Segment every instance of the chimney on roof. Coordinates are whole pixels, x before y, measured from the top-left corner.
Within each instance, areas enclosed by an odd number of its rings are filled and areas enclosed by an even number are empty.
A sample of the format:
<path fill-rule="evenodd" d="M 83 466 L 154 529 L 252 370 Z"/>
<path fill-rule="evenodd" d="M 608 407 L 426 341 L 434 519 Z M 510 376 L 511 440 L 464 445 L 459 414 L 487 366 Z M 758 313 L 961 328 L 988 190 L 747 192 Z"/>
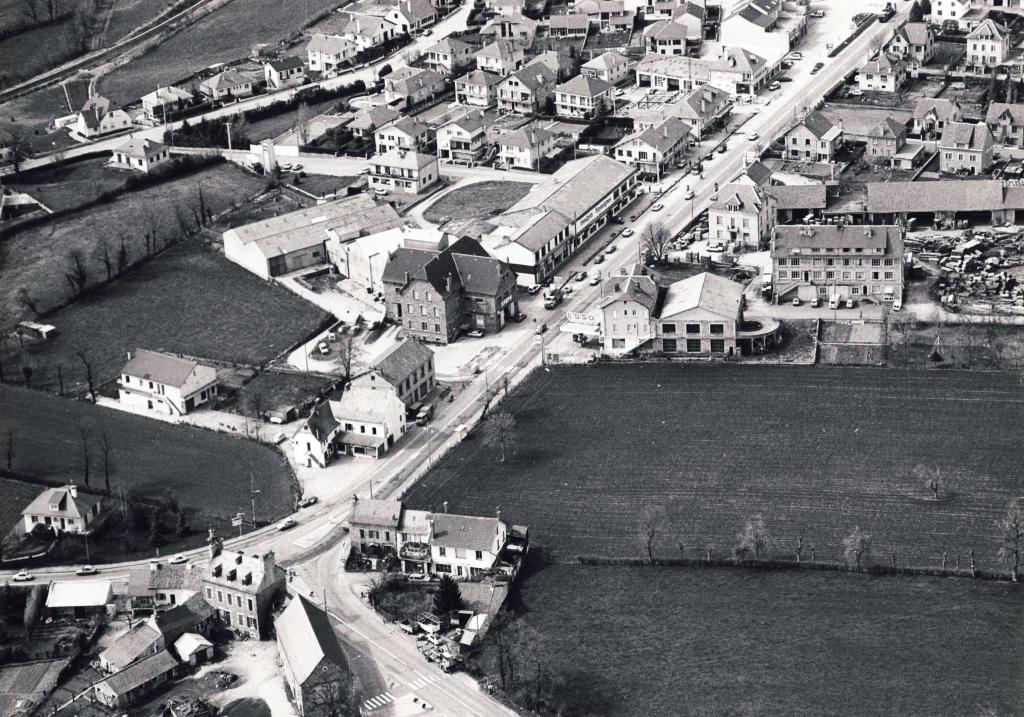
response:
<path fill-rule="evenodd" d="M 448 501 L 444 501 L 443 504 L 443 513 L 447 513 L 448 511 Z"/>
<path fill-rule="evenodd" d="M 69 493 L 72 498 L 77 498 L 77 485 L 73 484 L 69 484 L 68 489 Z"/>
<path fill-rule="evenodd" d="M 449 272 L 445 278 L 445 284 L 447 292 L 452 292 L 453 282 L 451 273 Z"/>
<path fill-rule="evenodd" d="M 133 356 L 133 354 L 131 350 L 127 351 L 127 357 L 129 361 L 132 360 Z"/>
<path fill-rule="evenodd" d="M 407 270 L 404 274 L 405 282 L 405 284 L 408 284 L 410 280 L 410 274 Z"/>
<path fill-rule="evenodd" d="M 501 521 L 501 510 L 499 505 L 496 509 L 496 516 L 497 520 Z"/>

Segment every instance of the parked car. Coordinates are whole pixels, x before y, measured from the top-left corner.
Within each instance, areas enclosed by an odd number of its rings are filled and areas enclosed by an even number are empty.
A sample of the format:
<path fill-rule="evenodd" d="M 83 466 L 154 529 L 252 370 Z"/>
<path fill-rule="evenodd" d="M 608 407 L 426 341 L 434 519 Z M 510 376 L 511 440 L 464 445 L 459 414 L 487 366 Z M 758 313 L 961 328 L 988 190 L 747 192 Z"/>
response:
<path fill-rule="evenodd" d="M 756 132 L 752 132 L 748 134 L 748 140 L 751 141 L 755 141 L 759 139 L 759 134 Z"/>
<path fill-rule="evenodd" d="M 284 531 L 294 527 L 298 524 L 294 519 L 288 518 L 281 522 L 278 527 L 278 531 Z"/>
<path fill-rule="evenodd" d="M 480 338 L 484 336 L 484 332 L 479 329 L 472 329 L 466 332 L 466 336 L 470 338 Z"/>
<path fill-rule="evenodd" d="M 651 207 L 651 211 L 653 212 L 657 212 L 661 211 L 664 207 L 665 206 L 661 203 L 657 203 Z"/>
<path fill-rule="evenodd" d="M 427 403 L 417 412 L 415 421 L 418 426 L 425 426 L 434 417 L 434 404 Z"/>
<path fill-rule="evenodd" d="M 721 154 L 726 152 L 728 147 L 727 148 L 727 144 L 723 142 L 723 143 L 719 145 L 716 149 L 717 153 Z"/>
<path fill-rule="evenodd" d="M 795 306 L 800 306 L 801 304 L 799 297 L 795 297 L 792 301 L 792 305 Z"/>
<path fill-rule="evenodd" d="M 418 633 L 418 627 L 406 619 L 398 619 L 395 623 L 398 628 L 407 633 L 411 635 Z"/>
<path fill-rule="evenodd" d="M 594 259 L 594 264 L 602 264 L 605 259 L 605 257 L 603 253 L 597 255 Z"/>
<path fill-rule="evenodd" d="M 374 190 L 375 195 L 380 196 L 384 196 L 388 194 L 388 190 L 384 188 L 380 187 L 376 187 Z"/>
<path fill-rule="evenodd" d="M 299 505 L 303 508 L 312 506 L 318 503 L 318 496 L 310 496 L 305 498 L 301 501 Z"/>
<path fill-rule="evenodd" d="M 617 247 L 613 244 L 606 247 L 605 252 L 606 254 L 610 254 L 615 252 Z M 630 230 L 624 230 L 623 232 L 623 236 L 627 236 L 625 232 Z"/>
<path fill-rule="evenodd" d="M 587 272 L 585 271 L 578 271 L 575 277 L 576 281 L 580 282 L 584 281 L 587 277 Z"/>
<path fill-rule="evenodd" d="M 818 297 L 814 297 L 809 305 L 813 308 L 818 308 L 820 305 L 820 298 Z"/>
<path fill-rule="evenodd" d="M 173 556 L 169 561 L 169 563 L 174 564 L 182 564 L 188 561 L 187 557 L 182 553 L 178 553 Z"/>
<path fill-rule="evenodd" d="M 848 298 L 845 303 L 845 307 L 848 309 L 852 309 L 856 307 L 856 302 L 852 298 Z"/>
<path fill-rule="evenodd" d="M 798 61 L 803 59 L 802 53 L 798 51 L 794 51 L 788 55 L 788 59 L 790 62 L 794 61 Z"/>
<path fill-rule="evenodd" d="M 851 96 L 861 96 L 863 95 L 863 91 L 859 88 L 854 88 L 850 90 L 848 94 Z"/>
<path fill-rule="evenodd" d="M 792 82 L 793 78 L 784 75 L 778 77 L 778 81 L 781 82 Z"/>
<path fill-rule="evenodd" d="M 817 62 L 812 69 L 810 74 L 815 74 L 819 71 L 824 67 L 824 63 L 820 62 Z"/>
<path fill-rule="evenodd" d="M 629 237 L 633 235 L 634 233 L 633 229 L 629 228 L 628 228 L 624 230 L 623 229 L 622 236 L 625 237 Z"/>
<path fill-rule="evenodd" d="M 15 582 L 26 582 L 34 580 L 34 576 L 24 570 L 22 570 L 13 576 L 12 580 Z"/>
<path fill-rule="evenodd" d="M 596 286 L 600 284 L 601 282 L 601 277 L 599 276 L 595 276 L 590 280 L 589 284 L 592 286 Z"/>
<path fill-rule="evenodd" d="M 534 295 L 538 293 L 542 290 L 542 285 L 538 284 L 530 286 L 526 288 L 526 292 L 531 295 Z"/>
<path fill-rule="evenodd" d="M 688 189 L 684 197 L 685 200 L 693 200 L 695 197 L 695 193 L 693 189 L 691 188 L 692 189 Z"/>
<path fill-rule="evenodd" d="M 408 579 L 413 582 L 429 582 L 432 580 L 432 576 L 427 573 L 413 573 L 408 575 Z"/>
<path fill-rule="evenodd" d="M 283 167 L 283 169 L 287 171 L 291 171 L 293 169 L 293 165 L 290 163 L 286 163 Z"/>
<path fill-rule="evenodd" d="M 778 81 L 773 81 L 773 82 L 769 84 L 768 89 L 774 91 L 781 89 L 781 83 Z"/>
<path fill-rule="evenodd" d="M 76 571 L 76 575 L 82 576 L 95 575 L 99 573 L 99 570 L 93 566 L 89 565 L 83 565 Z"/>
<path fill-rule="evenodd" d="M 297 163 L 293 165 L 293 170 L 295 171 L 299 171 L 303 169 L 303 165 L 301 163 Z"/>
<path fill-rule="evenodd" d="M 546 332 L 548 327 L 546 323 L 542 323 L 537 326 L 535 330 L 535 334 L 540 335 Z"/>
<path fill-rule="evenodd" d="M 512 320 L 518 323 L 523 321 L 527 318 L 527 314 L 519 310 L 512 318 Z"/>
<path fill-rule="evenodd" d="M 708 252 L 713 253 L 717 253 L 725 251 L 725 245 L 721 242 L 710 242 L 707 246 Z"/>
<path fill-rule="evenodd" d="M 320 342 L 317 347 L 318 352 L 323 355 L 326 355 L 330 353 L 330 349 L 328 344 L 324 342 Z"/>
<path fill-rule="evenodd" d="M 817 18 L 821 18 L 825 17 L 826 14 L 824 10 L 815 10 L 810 13 L 811 17 Z"/>

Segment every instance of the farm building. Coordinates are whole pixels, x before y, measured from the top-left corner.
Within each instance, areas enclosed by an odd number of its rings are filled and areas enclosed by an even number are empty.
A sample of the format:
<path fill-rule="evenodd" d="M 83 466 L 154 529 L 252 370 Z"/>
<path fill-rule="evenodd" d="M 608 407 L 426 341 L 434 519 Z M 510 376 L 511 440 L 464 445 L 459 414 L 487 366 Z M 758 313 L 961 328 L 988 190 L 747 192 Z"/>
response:
<path fill-rule="evenodd" d="M 113 593 L 111 583 L 107 581 L 54 581 L 50 583 L 46 601 L 46 608 L 53 613 L 70 617 L 82 617 L 90 614 L 101 613 L 105 611 L 107 605 L 113 602 Z"/>
<path fill-rule="evenodd" d="M 204 664 L 213 658 L 214 648 L 211 642 L 201 635 L 193 633 L 185 633 L 174 642 L 173 648 L 181 662 L 196 666 Z"/>
<path fill-rule="evenodd" d="M 164 649 L 141 659 L 95 685 L 94 693 L 98 701 L 110 708 L 123 708 L 141 701 L 152 691 L 172 680 L 174 671 L 178 668 L 178 662 L 168 650 Z"/>

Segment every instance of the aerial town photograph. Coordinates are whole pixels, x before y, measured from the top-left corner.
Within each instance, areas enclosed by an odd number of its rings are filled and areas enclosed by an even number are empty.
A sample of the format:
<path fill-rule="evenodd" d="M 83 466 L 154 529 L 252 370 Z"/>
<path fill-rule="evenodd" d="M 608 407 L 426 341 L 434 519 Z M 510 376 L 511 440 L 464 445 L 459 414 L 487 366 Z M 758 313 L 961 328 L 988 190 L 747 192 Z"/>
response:
<path fill-rule="evenodd" d="M 1024 706 L 1024 0 L 0 0 L 0 717 L 874 717 L 1021 717 Z"/>

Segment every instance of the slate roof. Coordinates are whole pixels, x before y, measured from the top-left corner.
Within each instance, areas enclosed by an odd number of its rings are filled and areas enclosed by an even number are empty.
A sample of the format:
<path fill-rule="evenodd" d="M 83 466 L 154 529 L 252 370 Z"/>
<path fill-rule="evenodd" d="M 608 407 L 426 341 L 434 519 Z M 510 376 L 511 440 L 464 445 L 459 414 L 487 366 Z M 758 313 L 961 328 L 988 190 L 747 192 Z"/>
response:
<path fill-rule="evenodd" d="M 787 252 L 792 248 L 809 248 L 818 247 L 835 249 L 836 248 L 886 249 L 892 242 L 901 238 L 900 228 L 892 225 L 777 225 L 773 235 L 773 253 Z M 901 186 L 901 183 L 886 183 L 885 187 Z M 908 186 L 912 183 L 904 183 Z"/>
<path fill-rule="evenodd" d="M 990 18 L 987 18 L 977 26 L 967 37 L 968 40 L 974 39 L 991 40 L 1002 41 L 1009 33 L 1008 29 L 1000 25 Z"/>
<path fill-rule="evenodd" d="M 959 104 L 952 100 L 937 98 L 922 98 L 916 101 L 913 115 L 915 119 L 920 119 L 925 117 L 929 112 L 934 110 L 937 120 L 944 122 L 950 120 L 953 116 L 955 111 L 959 109 Z"/>
<path fill-rule="evenodd" d="M 309 416 L 305 424 L 306 429 L 320 442 L 323 443 L 333 434 L 340 424 L 335 418 L 329 403 L 326 401 L 314 407 Z"/>
<path fill-rule="evenodd" d="M 296 56 L 287 57 L 273 60 L 268 63 L 275 71 L 280 72 L 298 68 L 302 68 L 304 64 L 301 58 Z"/>
<path fill-rule="evenodd" d="M 133 137 L 118 147 L 113 151 L 126 155 L 131 158 L 142 159 L 146 159 L 157 154 L 166 149 L 166 146 L 159 142 L 150 139 Z"/>
<path fill-rule="evenodd" d="M 887 117 L 869 131 L 868 136 L 876 138 L 893 138 L 898 139 L 905 136 L 907 131 L 906 126 L 900 123 L 891 117 Z"/>
<path fill-rule="evenodd" d="M 556 135 L 542 128 L 531 125 L 500 136 L 497 141 L 500 146 L 505 146 L 523 149 L 532 149 L 541 146 Z"/>
<path fill-rule="evenodd" d="M 104 682 L 115 695 L 124 695 L 155 678 L 165 674 L 174 669 L 179 662 L 165 649 L 141 659 L 107 678 Z"/>
<path fill-rule="evenodd" d="M 730 183 L 723 186 L 718 193 L 718 199 L 712 202 L 709 208 L 718 210 L 754 212 L 758 211 L 763 203 L 763 197 L 760 188 L 746 184 L 738 183 Z M 739 209 L 732 209 L 738 205 Z"/>
<path fill-rule="evenodd" d="M 1012 125 L 1017 125 L 1024 124 L 1024 104 L 1016 103 L 1008 103 L 994 102 L 989 104 L 985 119 L 985 123 L 994 124 L 999 122 L 1005 113 L 1010 116 Z"/>
<path fill-rule="evenodd" d="M 551 15 L 549 22 L 549 29 L 580 30 L 586 32 L 589 27 L 589 18 L 585 15 L 573 13 L 561 15 Z"/>
<path fill-rule="evenodd" d="M 290 667 L 297 683 L 302 686 L 325 660 L 334 664 L 343 671 L 347 671 L 347 661 L 327 614 L 300 595 L 295 597 L 274 623 L 279 648 L 284 655 L 286 664 Z"/>
<path fill-rule="evenodd" d="M 616 301 L 626 299 L 634 301 L 644 306 L 650 312 L 654 311 L 658 298 L 658 288 L 654 281 L 648 276 L 642 275 L 635 275 L 627 277 L 615 276 L 608 277 L 605 282 L 605 295 L 599 304 L 602 308 Z M 619 286 L 619 291 L 615 292 L 615 286 Z"/>
<path fill-rule="evenodd" d="M 662 152 L 667 152 L 682 142 L 686 140 L 692 130 L 688 124 L 677 118 L 670 117 L 657 126 L 649 128 L 633 136 Z M 633 138 L 627 138 L 623 141 L 628 141 Z"/>
<path fill-rule="evenodd" d="M 100 656 L 103 660 L 116 667 L 123 667 L 135 661 L 149 650 L 162 638 L 161 632 L 147 621 L 136 624 L 128 631 L 117 638 Z"/>
<path fill-rule="evenodd" d="M 377 358 L 373 366 L 385 378 L 395 384 L 400 383 L 416 370 L 429 362 L 433 355 L 432 351 L 420 342 L 410 338 L 406 339 L 398 343 L 388 352 L 382 356 Z"/>
<path fill-rule="evenodd" d="M 353 54 L 358 50 L 357 46 L 352 42 L 344 37 L 319 33 L 314 33 L 307 47 L 307 51 L 319 52 L 334 55 L 343 54 L 341 55 Z"/>
<path fill-rule="evenodd" d="M 384 500 L 372 499 L 361 499 L 354 501 L 349 521 L 353 524 L 379 526 L 384 527 L 397 528 L 400 522 L 403 506 L 401 502 L 396 500 Z"/>
<path fill-rule="evenodd" d="M 583 64 L 580 69 L 610 70 L 627 63 L 627 59 L 618 52 L 607 51 Z"/>
<path fill-rule="evenodd" d="M 46 515 L 55 517 L 74 518 L 81 518 L 92 506 L 101 502 L 101 497 L 79 492 L 77 497 L 71 497 L 70 487 L 57 487 L 43 490 L 31 503 L 22 510 L 21 515 Z M 51 505 L 56 505 L 58 510 L 51 510 Z"/>
<path fill-rule="evenodd" d="M 870 74 L 891 74 L 901 71 L 904 67 L 904 63 L 897 59 L 891 59 L 882 51 L 877 59 L 869 61 L 859 68 L 859 72 Z"/>
<path fill-rule="evenodd" d="M 362 109 L 356 113 L 352 121 L 348 125 L 350 129 L 370 130 L 374 130 L 400 117 L 401 113 L 393 108 L 386 106 L 375 106 Z"/>
<path fill-rule="evenodd" d="M 813 111 L 806 116 L 800 124 L 807 128 L 815 137 L 821 140 L 826 140 L 839 133 L 838 127 L 831 122 L 826 116 L 819 111 Z"/>
<path fill-rule="evenodd" d="M 518 229 L 519 231 L 508 233 L 508 240 L 535 252 L 550 241 L 552 237 L 557 235 L 572 224 L 571 220 L 559 211 L 540 208 L 530 208 L 517 211 L 507 212 L 495 220 L 500 226 Z"/>
<path fill-rule="evenodd" d="M 445 513 L 435 513 L 431 544 L 448 548 L 474 550 L 492 550 L 495 538 L 498 534 L 501 521 L 495 517 L 480 517 L 456 515 Z"/>
<path fill-rule="evenodd" d="M 939 143 L 939 147 L 948 147 L 965 148 L 973 150 L 982 150 L 987 145 L 991 143 L 991 133 L 986 124 L 976 124 L 964 122 L 948 122 L 944 128 Z"/>
<path fill-rule="evenodd" d="M 500 84 L 504 79 L 502 76 L 496 73 L 476 69 L 469 72 L 456 80 L 457 84 L 461 83 L 469 85 L 484 87 L 490 87 Z"/>
<path fill-rule="evenodd" d="M 613 88 L 613 86 L 601 79 L 582 75 L 577 75 L 566 82 L 556 86 L 555 90 L 560 93 L 583 97 L 592 98 L 605 94 Z"/>
<path fill-rule="evenodd" d="M 702 273 L 674 283 L 667 287 L 660 312 L 658 317 L 667 318 L 698 308 L 729 318 L 734 318 L 738 312 L 743 291 L 743 286 L 726 278 L 707 272 Z"/>
<path fill-rule="evenodd" d="M 553 85 L 556 80 L 556 73 L 544 64 L 532 63 L 510 74 L 506 79 L 516 78 L 523 86 L 532 91 L 542 86 L 549 85 Z"/>
<path fill-rule="evenodd" d="M 193 629 L 213 614 L 213 608 L 197 593 L 184 602 L 166 609 L 155 612 L 151 618 L 156 628 L 167 638 L 172 641 L 185 632 Z"/>
<path fill-rule="evenodd" d="M 777 185 L 764 187 L 766 192 L 776 199 L 776 208 L 780 210 L 799 209 L 824 209 L 827 204 L 827 193 L 825 184 L 812 184 L 808 185 Z"/>
<path fill-rule="evenodd" d="M 468 293 L 477 295 L 494 296 L 498 294 L 509 277 L 509 270 L 502 262 L 490 257 L 483 257 L 454 253 L 452 254 L 464 290 Z"/>
<path fill-rule="evenodd" d="M 165 385 L 179 387 L 183 385 L 199 364 L 195 361 L 145 349 L 137 349 L 120 372 L 126 375 L 160 383 Z"/>
<path fill-rule="evenodd" d="M 505 281 L 510 280 L 511 272 L 500 260 L 489 257 L 477 241 L 463 239 L 441 252 L 402 247 L 393 252 L 389 258 L 381 281 L 404 286 L 406 273 L 413 279 L 428 281 L 441 295 L 448 295 L 449 291 L 445 280 L 450 276 L 452 280 L 451 291 L 465 290 L 471 293 L 494 295 Z"/>
<path fill-rule="evenodd" d="M 757 186 L 764 186 L 770 181 L 773 171 L 762 162 L 757 159 L 745 168 L 744 172 Z"/>

